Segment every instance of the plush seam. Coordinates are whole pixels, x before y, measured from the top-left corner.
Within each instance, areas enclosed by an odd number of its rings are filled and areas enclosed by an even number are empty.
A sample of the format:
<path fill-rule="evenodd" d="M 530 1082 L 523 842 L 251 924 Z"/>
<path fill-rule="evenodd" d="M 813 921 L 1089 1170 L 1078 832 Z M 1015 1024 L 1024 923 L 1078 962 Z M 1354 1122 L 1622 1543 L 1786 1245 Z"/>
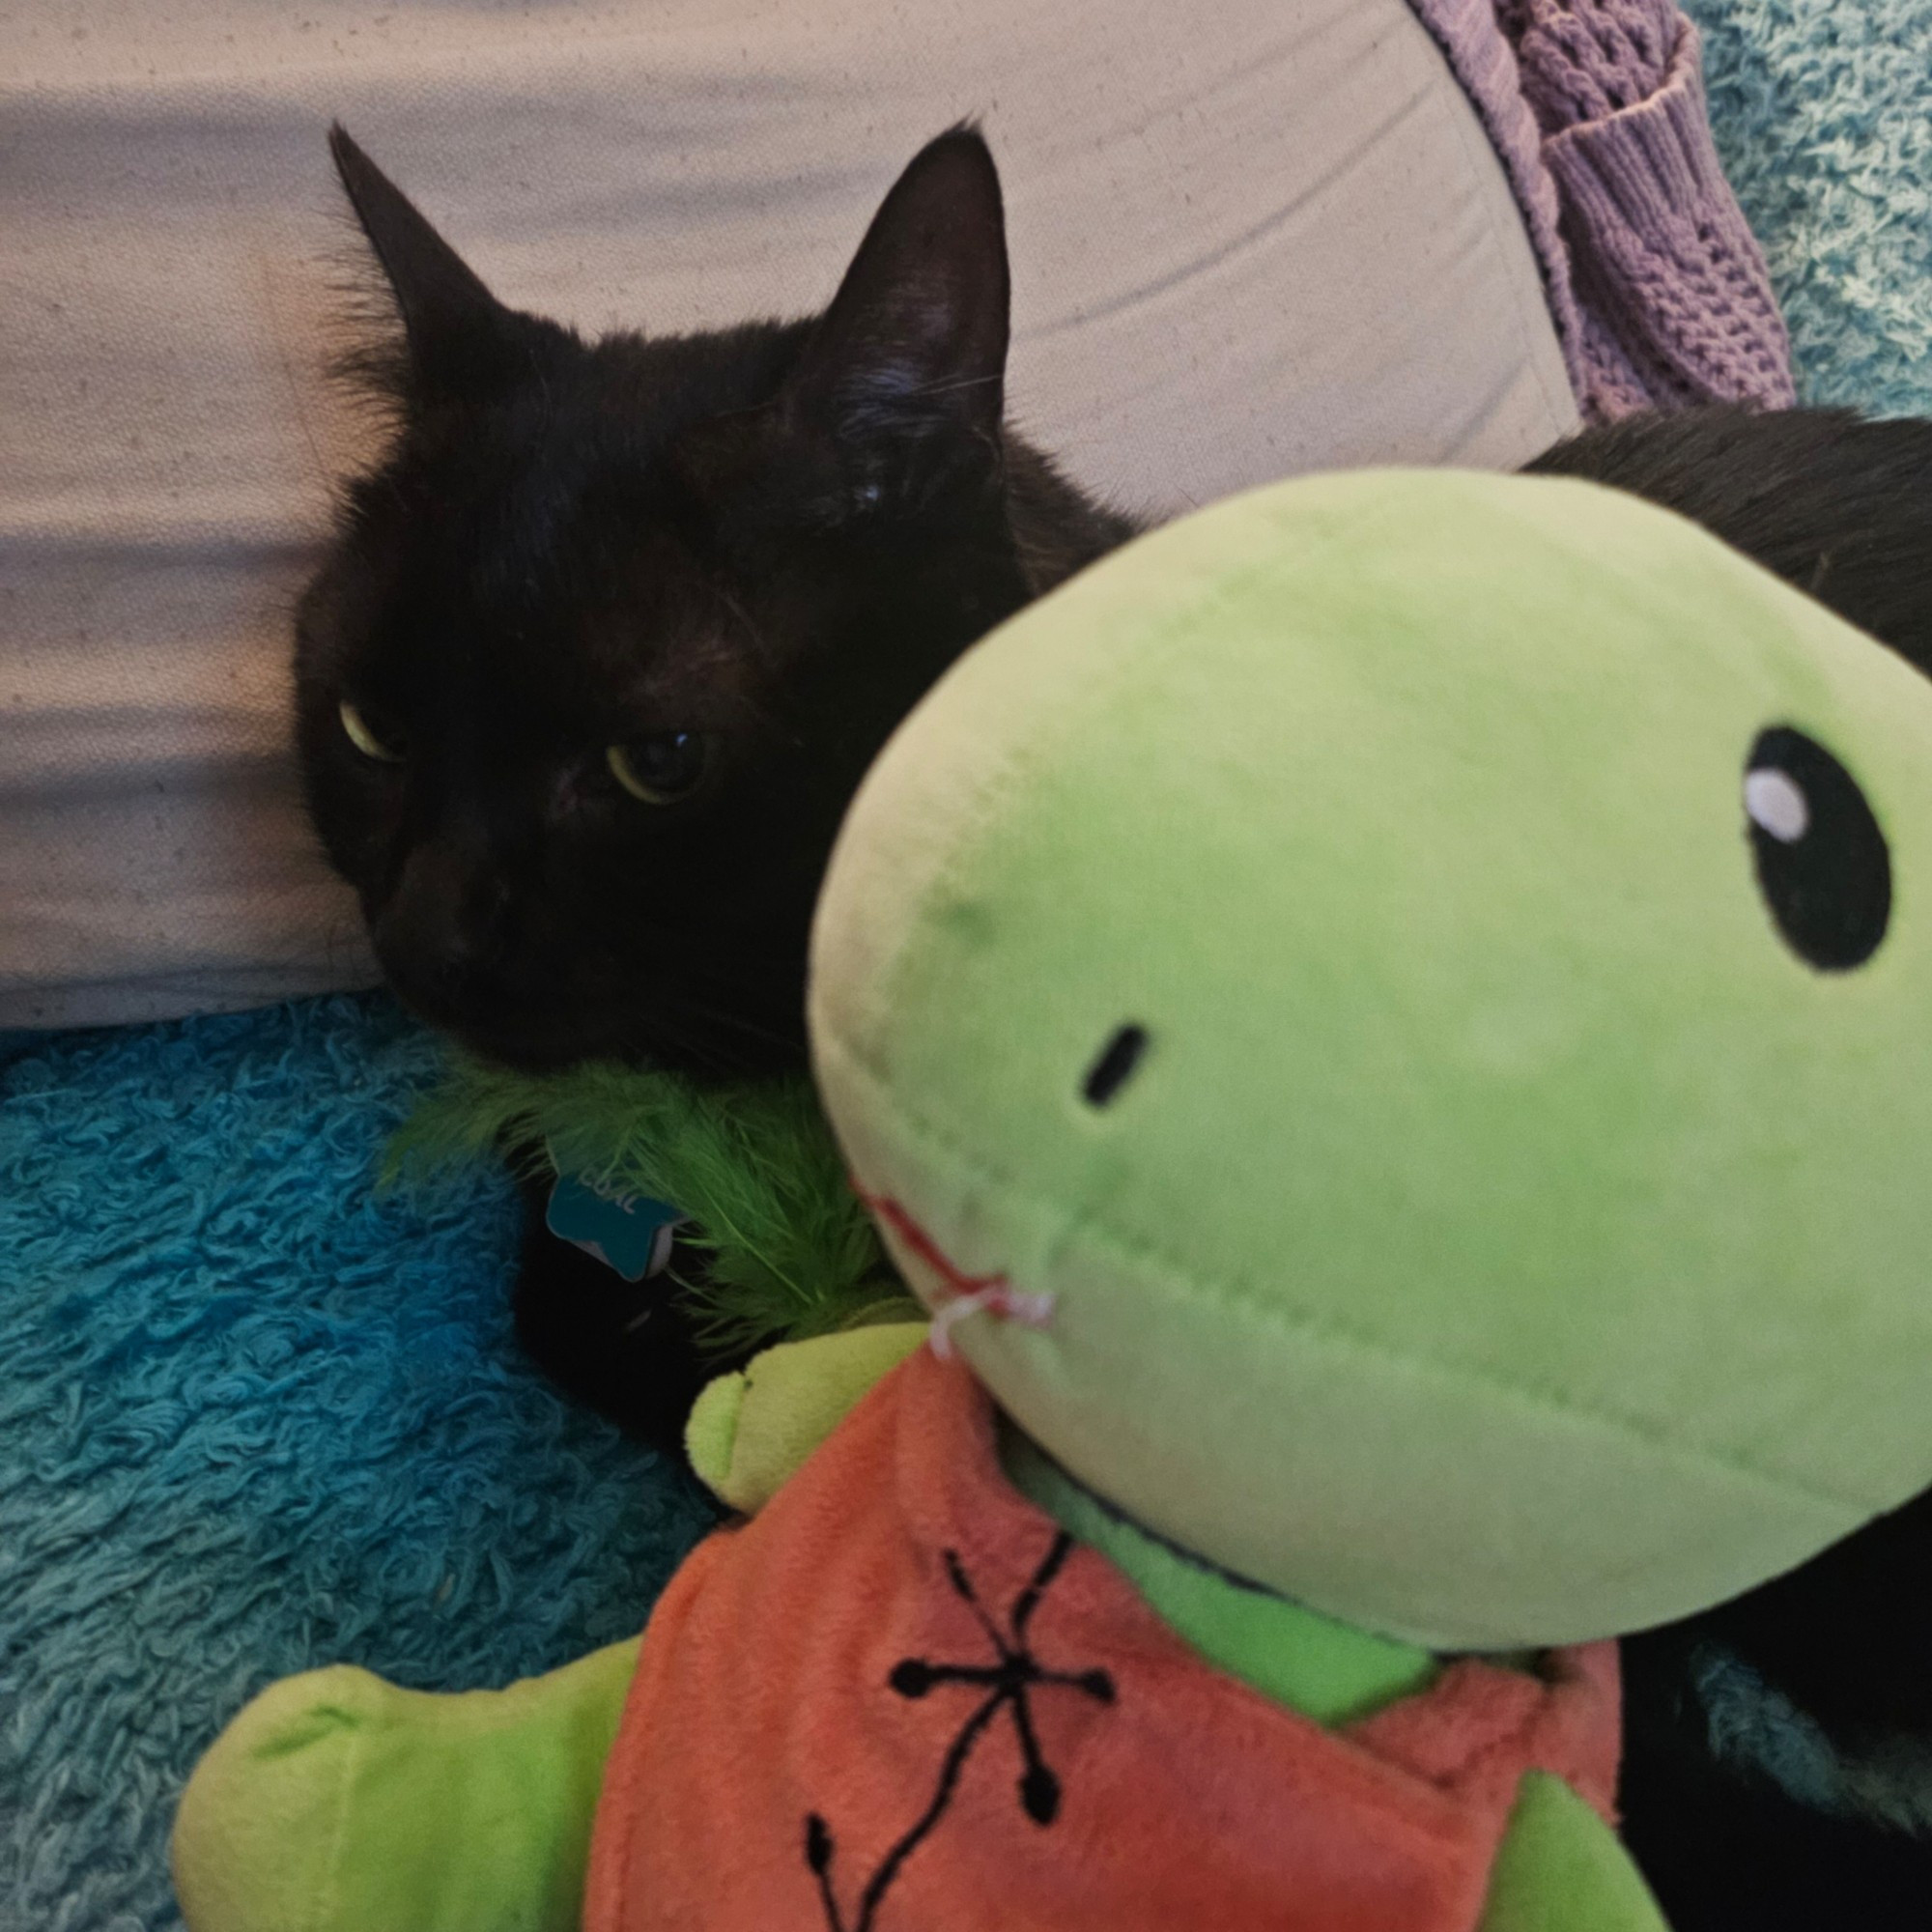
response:
<path fill-rule="evenodd" d="M 1090 1214 L 1065 1217 L 1059 1231 L 1062 1240 L 1078 1236 L 1127 1264 L 1159 1268 L 1166 1290 L 1189 1300 L 1208 1303 L 1303 1337 L 1324 1348 L 1366 1355 L 1414 1376 L 1477 1389 L 1534 1409 L 1609 1432 L 1662 1453 L 1703 1460 L 1710 1467 L 1752 1481 L 1776 1493 L 1839 1510 L 1871 1511 L 1870 1499 L 1812 1487 L 1728 1451 L 1693 1439 L 1663 1438 L 1642 1421 L 1581 1402 L 1565 1390 L 1505 1378 L 1490 1371 L 1411 1355 L 1377 1334 L 1258 1302 L 1236 1279 L 1204 1275 L 1145 1236 L 1124 1235 Z M 893 1115 L 899 1129 L 954 1169 L 953 1175 L 1034 1210 L 1061 1211 L 1057 1204 L 984 1158 L 930 1118 L 913 1109 L 893 1091 L 881 1073 L 839 1038 L 821 1039 L 821 1052 L 829 1048 L 872 1088 L 877 1102 Z"/>

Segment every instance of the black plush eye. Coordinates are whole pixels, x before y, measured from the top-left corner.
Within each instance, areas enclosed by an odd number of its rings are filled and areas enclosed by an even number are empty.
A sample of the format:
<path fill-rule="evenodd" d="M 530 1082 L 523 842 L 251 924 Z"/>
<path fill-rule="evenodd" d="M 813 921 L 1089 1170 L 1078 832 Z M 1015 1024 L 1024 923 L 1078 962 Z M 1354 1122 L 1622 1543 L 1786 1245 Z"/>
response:
<path fill-rule="evenodd" d="M 1089 1069 L 1082 1083 L 1082 1095 L 1093 1107 L 1101 1108 L 1110 1104 L 1132 1076 L 1144 1057 L 1149 1041 L 1147 1031 L 1139 1025 L 1129 1024 L 1121 1027 L 1112 1035 Z"/>
<path fill-rule="evenodd" d="M 692 794 L 704 776 L 709 762 L 709 741 L 700 733 L 677 731 L 657 732 L 607 748 L 606 758 L 610 771 L 625 790 L 644 804 L 668 805 Z"/>
<path fill-rule="evenodd" d="M 1890 874 L 1887 842 L 1857 782 L 1832 753 L 1803 732 L 1778 725 L 1762 731 L 1752 748 L 1744 778 L 1744 800 L 1760 889 L 1783 938 L 1802 958 L 1822 971 L 1839 971 L 1858 966 L 1871 956 L 1886 933 L 1890 904 Z"/>
<path fill-rule="evenodd" d="M 405 745 L 400 729 L 391 722 L 345 697 L 338 702 L 338 717 L 345 734 L 355 748 L 366 757 L 384 763 L 400 763 L 405 755 Z"/>

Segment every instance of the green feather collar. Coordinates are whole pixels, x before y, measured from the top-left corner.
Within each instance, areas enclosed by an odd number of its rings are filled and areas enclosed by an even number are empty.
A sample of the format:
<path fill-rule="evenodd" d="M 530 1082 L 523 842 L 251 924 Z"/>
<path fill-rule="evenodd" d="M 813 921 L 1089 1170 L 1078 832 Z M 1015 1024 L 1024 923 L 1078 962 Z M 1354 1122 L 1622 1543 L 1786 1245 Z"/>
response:
<path fill-rule="evenodd" d="M 665 1071 L 592 1064 L 551 1075 L 521 1075 L 461 1057 L 398 1131 L 387 1151 L 384 1181 L 487 1155 L 506 1156 L 525 1175 L 574 1174 L 588 1183 L 668 1201 L 688 1216 L 687 1236 L 706 1258 L 702 1273 L 678 1284 L 697 1318 L 700 1337 L 720 1357 L 874 1322 L 921 1318 L 884 1255 L 871 1222 L 851 1190 L 840 1155 L 808 1080 L 798 1079 L 706 1089 Z"/>

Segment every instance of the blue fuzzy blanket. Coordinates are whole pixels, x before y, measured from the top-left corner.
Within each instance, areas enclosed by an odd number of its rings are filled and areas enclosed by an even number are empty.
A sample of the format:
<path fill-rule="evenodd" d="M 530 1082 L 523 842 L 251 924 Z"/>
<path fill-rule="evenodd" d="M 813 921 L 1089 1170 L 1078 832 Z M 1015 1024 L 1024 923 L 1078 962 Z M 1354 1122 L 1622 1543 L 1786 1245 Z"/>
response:
<path fill-rule="evenodd" d="M 251 1015 L 51 1040 L 0 1069 L 0 1927 L 48 1932 L 154 1932 L 176 1925 L 163 1861 L 166 1832 L 185 1771 L 245 1696 L 274 1676 L 343 1658 L 428 1689 L 500 1684 L 632 1632 L 707 1514 L 687 1484 L 549 1393 L 517 1360 L 506 1321 L 515 1212 L 504 1187 L 479 1176 L 430 1198 L 375 1199 L 370 1168 L 385 1135 L 435 1066 L 434 1047 L 384 1001 L 321 1001 Z M 1786 303 L 1806 398 L 1932 413 L 1932 117 L 1926 111 L 1932 0 L 1697 0 L 1719 144 Z"/>
<path fill-rule="evenodd" d="M 517 1210 L 505 1184 L 481 1175 L 412 1197 L 375 1197 L 371 1169 L 392 1125 L 436 1069 L 436 1048 L 384 999 L 316 1001 L 259 1013 L 55 1039 L 0 1066 L 0 1918 L 5 1932 L 135 1932 L 177 1924 L 165 1871 L 165 1837 L 183 1778 L 223 1720 L 270 1679 L 331 1660 L 355 1660 L 413 1687 L 469 1689 L 541 1670 L 638 1630 L 668 1574 L 710 1517 L 692 1485 L 547 1390 L 517 1358 L 506 1316 Z"/>

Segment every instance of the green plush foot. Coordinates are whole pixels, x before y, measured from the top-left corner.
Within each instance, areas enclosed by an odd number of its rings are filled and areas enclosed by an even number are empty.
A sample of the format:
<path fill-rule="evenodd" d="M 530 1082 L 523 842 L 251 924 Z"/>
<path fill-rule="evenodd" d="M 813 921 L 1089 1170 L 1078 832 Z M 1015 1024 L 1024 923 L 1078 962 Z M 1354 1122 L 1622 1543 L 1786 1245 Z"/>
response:
<path fill-rule="evenodd" d="M 191 1932 L 571 1932 L 580 1923 L 592 1818 L 639 1648 L 635 1639 L 501 1690 L 438 1695 L 401 1690 L 361 1669 L 342 1664 L 272 1684 L 239 1714 L 197 1767 L 181 1800 L 171 1850 L 176 1891 Z"/>

